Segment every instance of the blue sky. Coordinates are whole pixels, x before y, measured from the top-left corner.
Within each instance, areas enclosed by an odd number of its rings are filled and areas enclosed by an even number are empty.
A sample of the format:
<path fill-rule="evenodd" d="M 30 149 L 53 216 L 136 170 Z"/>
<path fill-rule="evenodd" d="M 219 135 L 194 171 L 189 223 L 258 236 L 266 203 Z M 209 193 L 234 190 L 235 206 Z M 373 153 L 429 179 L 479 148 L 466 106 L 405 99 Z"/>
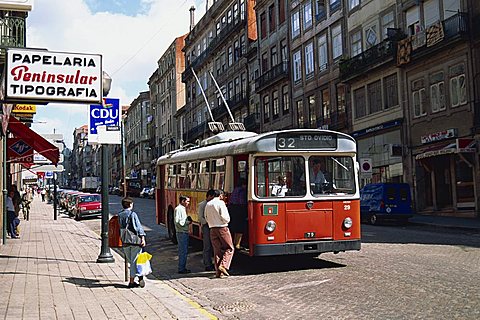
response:
<path fill-rule="evenodd" d="M 189 28 L 189 9 L 193 4 L 196 8 L 194 20 L 199 21 L 205 10 L 205 0 L 70 0 L 66 1 L 50 0 L 37 0 L 27 19 L 27 47 L 36 48 L 45 48 L 51 51 L 71 52 L 101 54 L 103 58 L 103 68 L 112 78 L 112 87 L 108 98 L 120 98 L 120 105 L 128 105 L 137 97 L 140 92 L 148 90 L 147 82 L 157 67 L 157 61 L 175 38 L 187 33 Z M 63 133 L 67 146 L 72 147 L 74 129 L 88 123 L 88 105 L 58 104 L 51 103 L 46 106 L 37 106 L 37 112 L 32 129 L 38 133 Z"/>

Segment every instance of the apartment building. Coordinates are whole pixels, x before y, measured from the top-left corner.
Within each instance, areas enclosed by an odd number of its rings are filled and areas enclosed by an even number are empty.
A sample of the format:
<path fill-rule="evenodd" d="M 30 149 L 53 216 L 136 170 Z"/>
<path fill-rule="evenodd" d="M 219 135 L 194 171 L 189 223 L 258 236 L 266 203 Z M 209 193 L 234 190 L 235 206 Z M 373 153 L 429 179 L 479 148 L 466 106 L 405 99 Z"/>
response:
<path fill-rule="evenodd" d="M 184 47 L 186 34 L 175 39 L 170 45 L 157 62 L 158 67 L 150 78 L 148 83 L 151 97 L 151 107 L 153 114 L 153 120 L 148 123 L 149 129 L 150 145 L 154 159 L 180 147 L 180 137 L 177 137 L 177 123 L 174 117 L 178 110 L 185 105 L 185 85 L 182 81 L 181 75 L 185 69 L 185 57 L 182 51 Z M 156 163 L 152 163 L 153 170 Z"/>
<path fill-rule="evenodd" d="M 254 8 L 255 1 L 249 0 L 218 0 L 213 3 L 199 22 L 194 27 L 192 17 L 191 30 L 185 40 L 185 45 L 184 49 L 186 66 L 181 80 L 185 83 L 186 97 L 185 107 L 177 114 L 183 141 L 188 142 L 195 142 L 212 134 L 208 126 L 208 122 L 221 122 L 225 128 L 232 122 L 241 122 L 255 110 L 249 109 L 249 84 L 250 74 L 247 54 L 250 41 L 256 40 L 256 22 Z M 220 93 L 215 84 L 213 79 L 215 79 L 231 111 L 231 115 L 227 109 Z M 204 99 L 202 89 L 206 95 Z M 211 114 L 207 105 L 211 108 Z"/>
<path fill-rule="evenodd" d="M 373 167 L 371 172 L 361 172 L 361 185 L 374 182 L 404 182 L 404 174 L 406 170 L 403 165 L 407 157 L 402 146 L 407 146 L 405 128 L 407 124 L 405 120 L 401 96 L 401 88 L 402 72 L 397 66 L 396 56 L 397 42 L 402 37 L 399 27 L 401 21 L 396 0 L 373 0 L 369 1 L 351 0 L 346 3 L 347 26 L 346 35 L 347 53 L 340 63 L 340 76 L 343 82 L 348 85 L 350 94 L 347 103 L 350 112 L 351 126 L 350 132 L 357 139 L 359 161 L 369 161 Z"/>
<path fill-rule="evenodd" d="M 133 101 L 127 111 L 124 124 L 124 134 L 126 149 L 126 160 L 127 176 L 131 178 L 136 178 L 141 179 L 143 185 L 151 185 L 152 179 L 154 172 L 151 171 L 151 162 L 153 158 L 149 142 L 149 137 L 147 129 L 147 124 L 153 120 L 150 102 L 150 96 L 149 91 L 143 91 Z"/>
<path fill-rule="evenodd" d="M 257 54 L 256 58 L 260 67 L 255 74 L 255 92 L 259 97 L 261 107 L 259 111 L 259 131 L 263 132 L 291 128 L 293 127 L 291 104 L 289 39 L 289 24 L 288 15 L 289 2 L 285 0 L 263 0 L 257 2 L 255 8 L 258 25 Z"/>
<path fill-rule="evenodd" d="M 339 61 L 346 56 L 345 47 L 346 21 L 344 12 L 346 1 L 338 0 L 300 1 L 290 1 L 290 46 L 292 106 L 293 126 L 300 128 L 322 128 L 340 131 L 348 131 L 348 125 L 346 105 L 346 88 L 339 78 Z"/>

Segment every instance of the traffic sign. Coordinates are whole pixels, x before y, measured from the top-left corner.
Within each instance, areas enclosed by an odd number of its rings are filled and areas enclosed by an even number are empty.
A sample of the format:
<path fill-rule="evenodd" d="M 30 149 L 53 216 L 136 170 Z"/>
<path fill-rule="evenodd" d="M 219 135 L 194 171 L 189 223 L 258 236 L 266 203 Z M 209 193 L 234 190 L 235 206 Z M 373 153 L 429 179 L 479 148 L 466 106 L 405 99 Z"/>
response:
<path fill-rule="evenodd" d="M 362 177 L 367 178 L 372 176 L 372 159 L 370 158 L 361 158 L 360 161 L 360 170 Z"/>
<path fill-rule="evenodd" d="M 97 127 L 103 126 L 110 127 L 114 127 L 114 129 L 120 131 L 120 106 L 119 99 L 115 99 L 105 98 L 103 105 L 90 105 L 89 116 L 90 119 L 89 124 L 88 143 L 100 143 L 100 140 L 105 144 L 120 144 L 121 141 L 114 141 L 110 142 L 103 139 L 99 139 L 99 132 Z M 106 130 L 101 132 L 108 132 Z"/>

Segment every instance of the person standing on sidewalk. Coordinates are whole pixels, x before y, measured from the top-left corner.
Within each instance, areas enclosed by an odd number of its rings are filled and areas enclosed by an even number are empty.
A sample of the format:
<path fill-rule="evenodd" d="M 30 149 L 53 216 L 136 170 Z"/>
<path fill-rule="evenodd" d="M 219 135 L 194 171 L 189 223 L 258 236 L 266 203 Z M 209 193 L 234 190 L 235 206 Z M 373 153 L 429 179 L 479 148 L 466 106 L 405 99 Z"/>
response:
<path fill-rule="evenodd" d="M 216 277 L 218 278 L 230 276 L 228 272 L 234 253 L 234 248 L 231 235 L 227 224 L 230 222 L 230 216 L 227 208 L 223 200 L 224 194 L 222 190 L 216 190 L 214 199 L 210 200 L 206 205 L 205 210 L 205 218 L 210 228 L 210 235 L 215 257 Z"/>
<path fill-rule="evenodd" d="M 214 271 L 215 268 L 212 262 L 212 255 L 213 257 L 212 246 L 210 236 L 210 229 L 206 220 L 205 219 L 205 207 L 208 201 L 214 198 L 215 194 L 215 190 L 211 189 L 206 192 L 206 199 L 199 203 L 198 208 L 198 215 L 202 230 L 203 250 L 203 262 L 205 267 L 205 271 Z"/>
<path fill-rule="evenodd" d="M 179 205 L 175 208 L 174 213 L 174 220 L 175 224 L 176 236 L 178 244 L 178 274 L 187 274 L 191 272 L 191 270 L 187 269 L 186 266 L 188 252 L 189 238 L 189 225 L 192 221 L 191 217 L 187 216 L 186 210 L 191 200 L 187 197 L 183 195 L 179 197 Z"/>
<path fill-rule="evenodd" d="M 136 262 L 139 254 L 141 253 L 142 249 L 146 244 L 146 239 L 145 241 L 146 234 L 141 224 L 137 213 L 133 211 L 133 200 L 127 196 L 126 198 L 122 199 L 122 204 L 123 210 L 118 213 L 120 228 L 124 229 L 128 227 L 130 230 L 134 229 L 137 235 L 141 237 L 141 242 L 140 246 L 134 245 L 124 245 L 123 248 L 124 253 L 127 260 L 130 264 L 130 278 L 128 288 L 134 288 L 139 286 L 143 288 L 145 286 L 145 282 L 143 276 L 139 276 L 139 283 L 135 282 L 135 278 L 137 273 L 137 267 Z"/>
<path fill-rule="evenodd" d="M 6 199 L 7 221 L 7 234 L 12 238 L 18 238 L 17 229 L 17 227 L 19 223 L 18 217 L 16 216 L 14 203 L 13 201 L 14 195 L 14 191 L 12 188 L 8 193 L 7 199 Z"/>

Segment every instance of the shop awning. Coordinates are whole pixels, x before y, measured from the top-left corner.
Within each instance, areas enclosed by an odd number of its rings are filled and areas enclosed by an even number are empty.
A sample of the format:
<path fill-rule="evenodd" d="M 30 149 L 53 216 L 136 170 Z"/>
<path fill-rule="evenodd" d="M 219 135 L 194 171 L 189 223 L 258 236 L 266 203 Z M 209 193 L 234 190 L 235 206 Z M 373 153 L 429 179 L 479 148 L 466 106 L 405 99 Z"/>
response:
<path fill-rule="evenodd" d="M 438 156 L 459 153 L 472 153 L 476 152 L 476 144 L 474 139 L 464 138 L 460 139 L 460 138 L 452 142 L 448 142 L 441 145 L 438 145 L 421 153 L 416 155 L 415 158 L 417 160 Z"/>
<path fill-rule="evenodd" d="M 44 138 L 19 121 L 14 117 L 10 115 L 8 126 L 8 130 L 16 137 L 26 139 L 33 139 L 33 146 L 34 150 L 48 159 L 54 164 L 58 164 L 60 156 L 59 149 Z"/>

